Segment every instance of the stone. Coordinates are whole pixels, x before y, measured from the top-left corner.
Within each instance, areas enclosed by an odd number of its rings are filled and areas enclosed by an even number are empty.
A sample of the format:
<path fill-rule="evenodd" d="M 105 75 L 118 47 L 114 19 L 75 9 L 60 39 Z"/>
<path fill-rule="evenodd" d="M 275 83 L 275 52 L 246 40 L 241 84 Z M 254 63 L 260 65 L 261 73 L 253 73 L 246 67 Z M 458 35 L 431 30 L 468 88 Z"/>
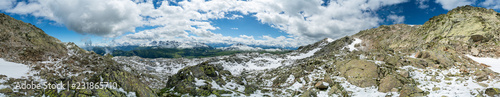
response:
<path fill-rule="evenodd" d="M 471 47 L 471 51 L 472 55 L 476 55 L 475 56 L 479 55 L 479 50 L 478 49 L 473 47 L 472 49 Z"/>
<path fill-rule="evenodd" d="M 483 83 L 476 83 L 479 85 L 483 87 L 488 87 L 490 85 Z"/>
<path fill-rule="evenodd" d="M 484 93 L 489 96 L 493 97 L 498 96 L 500 96 L 500 89 L 496 88 L 487 88 Z"/>
<path fill-rule="evenodd" d="M 405 70 L 403 70 L 400 72 L 398 73 L 403 77 L 408 78 L 409 76 L 409 72 Z"/>
<path fill-rule="evenodd" d="M 473 42 L 486 42 L 488 39 L 482 35 L 472 35 L 471 38 Z"/>
<path fill-rule="evenodd" d="M 488 80 L 488 76 L 486 75 L 482 75 L 484 76 L 480 76 L 476 78 L 476 80 L 477 82 L 481 82 L 487 80 Z"/>
<path fill-rule="evenodd" d="M 423 91 L 417 87 L 416 86 L 408 85 L 404 85 L 401 91 L 400 90 L 400 95 L 398 96 L 402 97 L 406 97 L 410 96 L 411 97 L 420 96 L 424 96 L 423 93 Z"/>
<path fill-rule="evenodd" d="M 386 93 L 384 92 L 390 92 L 391 90 L 391 89 L 399 87 L 403 86 L 402 85 L 402 84 L 398 79 L 391 75 L 384 77 L 381 81 L 380 79 L 380 84 L 378 90 L 378 91 Z"/>
<path fill-rule="evenodd" d="M 395 88 L 391 89 L 391 92 L 399 92 L 399 89 Z"/>
<path fill-rule="evenodd" d="M 378 75 L 378 69 L 377 65 L 372 62 L 364 60 L 352 60 L 345 64 L 346 65 L 339 66 L 339 69 L 338 69 L 341 73 L 347 80 L 350 83 L 359 87 L 364 87 L 377 86 L 377 79 L 379 78 Z"/>
<path fill-rule="evenodd" d="M 311 90 L 308 90 L 304 92 L 300 97 L 315 97 L 316 95 L 315 91 Z"/>
<path fill-rule="evenodd" d="M 434 87 L 433 86 L 432 91 L 437 91 L 441 89 L 438 87 Z"/>
<path fill-rule="evenodd" d="M 327 90 L 329 85 L 328 83 L 321 81 L 320 81 L 316 83 L 315 86 L 317 89 L 322 90 Z"/>

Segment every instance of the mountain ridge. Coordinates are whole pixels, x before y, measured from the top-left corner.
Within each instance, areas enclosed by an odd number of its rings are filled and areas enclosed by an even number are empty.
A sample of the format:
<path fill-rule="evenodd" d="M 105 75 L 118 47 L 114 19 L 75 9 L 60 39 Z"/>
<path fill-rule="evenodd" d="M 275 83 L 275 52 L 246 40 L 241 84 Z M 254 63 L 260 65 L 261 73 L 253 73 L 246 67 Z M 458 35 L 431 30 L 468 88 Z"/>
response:
<path fill-rule="evenodd" d="M 18 73 L 22 73 L 28 76 L 20 78 L 12 78 L 6 75 L 0 74 L 0 93 L 5 96 L 123 96 L 127 95 L 138 96 L 157 96 L 150 88 L 146 86 L 137 79 L 137 74 L 122 70 L 123 64 L 120 64 L 112 60 L 110 56 L 101 56 L 93 52 L 90 52 L 82 49 L 73 43 L 64 43 L 57 39 L 48 35 L 38 28 L 31 24 L 22 22 L 2 13 L 0 15 L 0 58 L 5 59 L 10 62 L 23 63 L 22 65 L 26 65 L 30 72 L 15 71 Z M 100 81 L 115 82 L 120 85 L 114 88 L 94 89 L 77 89 L 73 87 L 67 90 L 55 89 L 16 89 L 15 86 L 24 81 L 28 83 L 32 82 L 35 84 L 49 83 L 53 84 L 60 83 L 91 82 L 95 83 Z M 64 87 L 70 87 L 67 83 Z"/>

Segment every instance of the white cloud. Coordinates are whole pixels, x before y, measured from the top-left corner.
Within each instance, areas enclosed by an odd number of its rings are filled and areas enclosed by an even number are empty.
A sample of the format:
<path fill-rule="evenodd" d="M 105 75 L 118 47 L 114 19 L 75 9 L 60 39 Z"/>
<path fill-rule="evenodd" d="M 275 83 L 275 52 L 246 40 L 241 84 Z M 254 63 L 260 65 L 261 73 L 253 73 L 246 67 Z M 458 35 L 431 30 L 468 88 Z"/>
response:
<path fill-rule="evenodd" d="M 480 3 L 480 5 L 486 7 L 486 8 L 495 9 L 500 9 L 500 2 L 497 0 L 485 0 L 485 1 Z"/>
<path fill-rule="evenodd" d="M 356 33 L 362 30 L 372 28 L 377 26 L 384 21 L 377 16 L 376 11 L 382 7 L 407 2 L 407 0 L 340 0 L 330 1 L 328 6 L 321 6 L 324 0 L 254 0 L 248 1 L 226 0 L 213 0 L 209 1 L 203 0 L 187 0 L 176 2 L 169 1 L 154 2 L 151 0 L 104 0 L 40 0 L 27 3 L 18 3 L 16 7 L 5 11 L 18 14 L 28 14 L 52 20 L 80 33 L 111 37 L 123 35 L 114 42 L 145 42 L 153 40 L 169 40 L 188 41 L 210 43 L 236 43 L 240 42 L 246 44 L 296 47 L 312 43 L 325 38 L 338 38 Z M 275 28 L 279 29 L 289 35 L 276 37 L 264 36 L 255 36 L 262 39 L 254 39 L 254 36 L 246 36 L 232 37 L 210 32 L 219 28 L 213 25 L 209 20 L 214 19 L 233 19 L 244 18 L 239 14 L 231 14 L 235 12 L 254 16 L 262 23 L 268 24 Z M 135 32 L 135 28 L 141 26 L 151 26 L 156 28 Z M 404 17 L 397 16 L 393 20 L 399 23 L 404 22 Z M 133 34 L 121 35 L 125 32 L 134 32 Z M 179 6 L 172 6 L 168 3 L 175 3 Z M 155 8 L 153 4 L 161 4 L 160 6 Z"/>
<path fill-rule="evenodd" d="M 1 0 L 0 3 L 0 10 L 3 10 L 12 8 L 16 2 L 15 1 L 17 0 Z"/>
<path fill-rule="evenodd" d="M 403 16 L 394 15 L 390 15 L 386 17 L 388 18 L 388 19 L 394 23 L 392 24 L 399 24 L 404 23 L 405 19 L 405 17 Z"/>
<path fill-rule="evenodd" d="M 15 7 L 11 9 L 7 9 L 6 12 L 14 13 L 19 14 L 30 14 L 38 17 L 42 17 L 51 20 L 58 22 L 56 23 L 64 24 L 68 29 L 73 30 L 79 33 L 96 35 L 108 37 L 114 37 L 122 34 L 126 32 L 135 32 L 135 27 L 142 26 L 141 20 L 140 11 L 137 7 L 136 3 L 128 0 L 104 0 L 106 1 L 98 0 L 37 0 L 35 1 L 29 0 L 29 2 L 19 2 Z"/>
<path fill-rule="evenodd" d="M 469 5 L 474 4 L 475 0 L 470 1 L 472 0 L 437 0 L 434 2 L 441 4 L 443 9 L 450 10 L 451 10 L 459 6 Z"/>
<path fill-rule="evenodd" d="M 418 8 L 423 9 L 425 9 L 429 7 L 429 5 L 425 4 L 430 0 L 416 0 L 416 2 L 418 6 Z"/>
<path fill-rule="evenodd" d="M 233 30 L 238 30 L 238 28 L 229 28 Z"/>
<path fill-rule="evenodd" d="M 376 16 L 374 11 L 378 10 L 380 7 L 390 5 L 397 4 L 408 1 L 404 0 L 346 0 L 330 1 L 328 6 L 320 6 L 323 2 L 320 0 L 306 0 L 308 1 L 300 0 L 253 0 L 246 6 L 249 13 L 255 13 L 259 21 L 270 24 L 277 28 L 286 32 L 297 38 L 306 41 L 310 40 L 315 41 L 325 38 L 337 38 L 353 34 L 361 30 L 371 28 L 379 25 L 381 19 Z"/>
<path fill-rule="evenodd" d="M 233 20 L 235 19 L 242 18 L 243 18 L 243 16 L 234 14 L 233 13 L 232 17 L 227 18 Z"/>

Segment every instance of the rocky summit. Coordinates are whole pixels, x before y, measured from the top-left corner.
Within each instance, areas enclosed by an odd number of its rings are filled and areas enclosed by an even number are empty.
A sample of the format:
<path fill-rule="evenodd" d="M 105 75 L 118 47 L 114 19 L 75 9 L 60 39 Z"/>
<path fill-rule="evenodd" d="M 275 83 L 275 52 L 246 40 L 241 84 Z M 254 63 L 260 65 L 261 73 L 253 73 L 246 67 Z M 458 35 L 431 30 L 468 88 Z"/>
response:
<path fill-rule="evenodd" d="M 102 56 L 82 49 L 72 43 L 64 43 L 46 34 L 41 30 L 32 25 L 14 19 L 4 14 L 0 14 L 0 57 L 6 61 L 1 64 L 20 64 L 30 69 L 21 77 L 0 74 L 0 96 L 138 96 L 142 97 L 149 96 L 175 97 L 180 96 L 298 96 L 302 97 L 353 96 L 363 97 L 370 96 L 456 96 L 463 97 L 476 96 L 480 97 L 489 96 L 500 96 L 500 13 L 490 9 L 467 6 L 463 6 L 454 9 L 445 14 L 433 17 L 423 25 L 408 25 L 404 24 L 386 25 L 371 29 L 361 31 L 354 35 L 336 39 L 327 38 L 313 44 L 301 47 L 297 50 L 285 54 L 253 53 L 240 53 L 231 55 L 202 58 L 147 58 L 115 56 Z M 76 88 L 62 89 L 17 89 L 14 83 L 23 81 L 39 83 L 112 82 L 117 82 L 116 86 L 105 87 L 101 89 L 80 89 Z"/>

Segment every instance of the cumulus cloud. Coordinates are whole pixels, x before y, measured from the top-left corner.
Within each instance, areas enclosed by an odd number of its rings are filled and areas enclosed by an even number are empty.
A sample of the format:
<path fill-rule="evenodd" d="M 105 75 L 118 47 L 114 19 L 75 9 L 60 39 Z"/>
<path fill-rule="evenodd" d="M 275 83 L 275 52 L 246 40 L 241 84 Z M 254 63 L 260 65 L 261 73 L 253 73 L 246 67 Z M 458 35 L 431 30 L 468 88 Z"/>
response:
<path fill-rule="evenodd" d="M 485 1 L 480 3 L 480 5 L 491 9 L 500 9 L 500 2 L 496 0 L 485 0 Z"/>
<path fill-rule="evenodd" d="M 429 7 L 429 5 L 425 4 L 430 0 L 416 0 L 416 4 L 418 5 L 418 8 L 423 9 L 425 9 Z"/>
<path fill-rule="evenodd" d="M 19 14 L 29 14 L 55 21 L 66 26 L 67 28 L 83 34 L 90 34 L 108 37 L 113 37 L 121 35 L 126 32 L 134 32 L 131 34 L 123 35 L 114 42 L 145 42 L 153 40 L 169 40 L 188 41 L 210 43 L 243 43 L 248 44 L 293 47 L 309 44 L 325 38 L 338 38 L 356 33 L 362 30 L 372 28 L 377 26 L 385 20 L 378 17 L 376 13 L 381 7 L 407 2 L 409 0 L 331 0 L 326 3 L 322 0 L 251 0 L 247 1 L 233 0 L 190 0 L 176 1 L 168 0 L 156 2 L 152 0 L 70 0 L 43 0 L 33 1 L 29 0 L 29 2 L 19 2 L 14 6 L 5 10 L 7 12 Z M 241 15 L 250 15 L 256 17 L 260 22 L 281 30 L 289 35 L 276 37 L 266 36 L 255 36 L 260 38 L 255 40 L 254 36 L 249 36 L 244 35 L 237 37 L 226 36 L 210 32 L 219 28 L 213 25 L 209 20 L 218 19 L 238 19 L 244 17 Z M 400 23 L 404 21 L 404 17 L 400 16 L 391 16 L 394 18 L 388 17 L 395 22 Z M 136 32 L 134 29 L 141 26 L 156 27 L 154 28 Z"/>
<path fill-rule="evenodd" d="M 0 10 L 3 10 L 11 8 L 16 2 L 15 1 L 17 0 L 1 0 L 0 3 Z"/>
<path fill-rule="evenodd" d="M 399 24 L 404 22 L 405 21 L 405 17 L 403 16 L 394 15 L 390 15 L 386 17 L 390 20 L 388 21 L 392 21 L 394 25 L 395 24 Z"/>
<path fill-rule="evenodd" d="M 253 0 L 251 5 L 248 11 L 251 13 L 256 13 L 256 17 L 263 23 L 268 23 L 279 29 L 284 31 L 300 39 L 318 41 L 316 40 L 328 37 L 331 38 L 337 38 L 353 34 L 361 30 L 371 28 L 379 25 L 382 20 L 376 16 L 374 11 L 378 10 L 379 7 L 407 2 L 406 0 L 348 0 L 330 1 L 328 6 L 319 6 L 324 2 L 321 0 L 310 0 L 306 1 L 302 0 L 276 0 L 272 1 L 268 0 Z"/>
<path fill-rule="evenodd" d="M 47 19 L 52 20 L 58 23 L 63 24 L 69 29 L 82 34 L 89 34 L 107 37 L 114 37 L 122 34 L 126 32 L 135 32 L 135 27 L 142 26 L 140 12 L 141 11 L 137 8 L 137 4 L 129 0 L 61 0 L 30 0 L 27 2 L 20 2 L 12 8 L 7 9 L 6 12 L 14 13 L 19 14 L 30 14 L 38 17 L 42 17 Z"/>
<path fill-rule="evenodd" d="M 474 4 L 475 0 L 437 0 L 434 2 L 441 4 L 443 9 L 450 10 L 451 10 L 459 6 L 469 5 Z"/>

